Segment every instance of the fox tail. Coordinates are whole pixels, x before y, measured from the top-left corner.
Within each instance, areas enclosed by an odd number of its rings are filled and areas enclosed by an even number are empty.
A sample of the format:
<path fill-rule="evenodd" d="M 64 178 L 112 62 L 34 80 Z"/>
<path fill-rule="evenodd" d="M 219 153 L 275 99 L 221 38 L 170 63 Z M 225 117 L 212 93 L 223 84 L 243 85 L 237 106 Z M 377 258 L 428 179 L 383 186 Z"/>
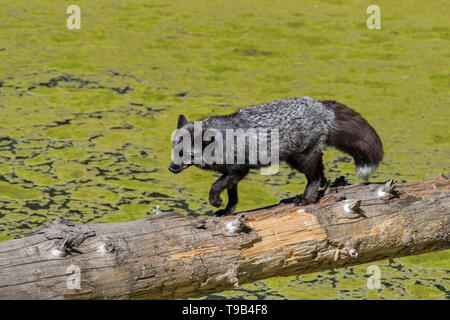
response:
<path fill-rule="evenodd" d="M 329 127 L 326 144 L 333 146 L 342 151 L 352 156 L 356 166 L 356 175 L 367 182 L 369 175 L 375 172 L 383 158 L 384 153 L 382 143 L 380 138 L 372 126 L 357 112 L 338 102 L 337 101 L 322 101 L 322 103 L 333 111 L 335 116 Z"/>

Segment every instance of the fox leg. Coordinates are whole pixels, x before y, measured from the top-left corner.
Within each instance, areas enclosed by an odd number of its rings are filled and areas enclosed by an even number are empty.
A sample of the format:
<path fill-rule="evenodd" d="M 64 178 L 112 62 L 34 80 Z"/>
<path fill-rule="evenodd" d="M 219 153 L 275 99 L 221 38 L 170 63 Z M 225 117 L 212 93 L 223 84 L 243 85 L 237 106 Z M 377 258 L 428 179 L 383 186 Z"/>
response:
<path fill-rule="evenodd" d="M 227 189 L 229 198 L 228 203 L 225 209 L 218 210 L 215 215 L 233 215 L 235 210 L 238 199 L 237 185 L 240 180 L 245 177 L 248 171 L 244 171 L 246 172 L 241 172 L 229 174 L 225 174 L 220 177 L 216 182 L 214 182 L 210 189 L 209 200 L 210 204 L 216 207 L 220 207 L 222 204 L 222 200 L 220 197 L 221 192 Z"/>
<path fill-rule="evenodd" d="M 322 153 L 320 148 L 316 148 L 306 154 L 298 154 L 294 157 L 289 160 L 288 162 L 292 167 L 305 174 L 308 182 L 304 192 L 301 196 L 296 197 L 294 201 L 294 205 L 307 205 L 316 201 L 319 195 L 318 191 L 319 187 L 323 186 L 326 182 L 324 174 L 324 167 L 322 161 Z"/>
<path fill-rule="evenodd" d="M 215 212 L 215 215 L 218 216 L 229 215 L 233 215 L 235 212 L 235 210 L 238 200 L 237 184 L 227 189 L 228 197 L 228 203 L 225 209 L 221 209 Z"/>

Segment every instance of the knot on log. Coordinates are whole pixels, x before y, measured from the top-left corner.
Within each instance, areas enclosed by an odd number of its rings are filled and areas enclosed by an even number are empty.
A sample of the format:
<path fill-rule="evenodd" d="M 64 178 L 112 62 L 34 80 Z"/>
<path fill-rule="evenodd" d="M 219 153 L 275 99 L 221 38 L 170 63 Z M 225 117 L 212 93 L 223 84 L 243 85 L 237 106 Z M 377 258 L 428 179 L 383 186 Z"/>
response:
<path fill-rule="evenodd" d="M 358 212 L 362 209 L 360 209 L 361 204 L 361 200 L 358 200 L 354 202 L 350 204 L 349 204 L 348 208 L 353 212 Z"/>
<path fill-rule="evenodd" d="M 356 218 L 362 217 L 367 218 L 365 215 L 365 212 L 361 207 L 362 200 L 346 200 L 343 206 L 346 217 L 351 219 Z"/>
<path fill-rule="evenodd" d="M 239 283 L 238 276 L 237 267 L 235 266 L 233 266 L 229 268 L 225 274 L 223 274 L 219 275 L 216 279 L 216 281 L 220 281 L 224 279 L 226 279 L 229 283 L 235 287 L 239 287 Z"/>
<path fill-rule="evenodd" d="M 154 215 L 157 215 L 162 214 L 162 210 L 161 212 L 160 207 L 158 204 L 153 211 Z"/>
<path fill-rule="evenodd" d="M 358 253 L 356 249 L 354 248 L 349 248 L 348 251 L 349 256 L 353 258 L 356 258 L 358 255 Z"/>
<path fill-rule="evenodd" d="M 232 236 L 236 235 L 241 232 L 245 232 L 250 230 L 250 228 L 246 226 L 248 219 L 245 215 L 241 214 L 243 215 L 238 216 L 237 218 L 226 221 L 223 228 L 224 230 L 224 234 L 228 236 Z"/>
<path fill-rule="evenodd" d="M 57 218 L 57 219 L 49 223 L 42 228 L 28 233 L 24 236 L 30 236 L 39 234 L 43 234 L 49 240 L 62 239 L 55 244 L 53 251 L 54 255 L 60 255 L 65 256 L 74 253 L 83 253 L 77 249 L 85 239 L 96 235 L 95 231 L 91 229 L 88 225 L 75 225 L 74 223 L 64 220 L 61 218 Z"/>
<path fill-rule="evenodd" d="M 437 177 L 436 176 L 435 180 L 444 180 L 448 179 L 448 177 L 442 173 L 439 173 Z"/>
<path fill-rule="evenodd" d="M 342 245 L 340 245 L 332 252 L 333 256 L 333 260 L 335 261 L 346 258 L 346 257 L 357 258 L 359 254 L 357 250 L 357 249 L 352 246 Z"/>
<path fill-rule="evenodd" d="M 115 251 L 115 247 L 112 242 L 107 241 L 108 242 L 103 243 L 98 249 L 98 252 L 103 253 L 113 253 Z"/>
<path fill-rule="evenodd" d="M 390 179 L 392 180 L 387 181 L 383 186 L 378 189 L 377 194 L 378 197 L 383 200 L 389 200 L 393 198 L 398 196 L 398 192 L 395 191 L 394 188 L 395 189 L 397 185 L 397 182 L 398 181 Z"/>
<path fill-rule="evenodd" d="M 199 229 L 206 229 L 207 227 L 206 219 L 203 219 L 199 220 L 193 220 L 192 224 L 194 228 Z"/>

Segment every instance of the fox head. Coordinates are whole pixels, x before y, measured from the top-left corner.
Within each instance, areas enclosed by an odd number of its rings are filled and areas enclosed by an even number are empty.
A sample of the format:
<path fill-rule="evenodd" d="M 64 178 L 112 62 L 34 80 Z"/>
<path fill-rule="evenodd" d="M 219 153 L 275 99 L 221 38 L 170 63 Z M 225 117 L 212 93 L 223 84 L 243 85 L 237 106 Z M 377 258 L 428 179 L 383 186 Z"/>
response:
<path fill-rule="evenodd" d="M 202 121 L 189 122 L 184 115 L 180 114 L 178 120 L 177 129 L 173 134 L 172 161 L 168 169 L 173 173 L 178 173 L 192 165 L 194 165 L 202 169 L 212 169 L 216 167 L 216 159 L 219 159 L 217 163 L 223 163 L 220 150 L 222 149 L 221 138 L 216 140 L 216 134 L 222 135 L 219 131 L 213 128 L 202 128 Z M 216 152 L 218 158 L 215 158 Z"/>
<path fill-rule="evenodd" d="M 194 152 L 192 152 L 194 144 L 193 138 L 194 128 L 193 123 L 188 121 L 184 115 L 180 114 L 178 118 L 177 129 L 173 135 L 172 161 L 169 167 L 169 171 L 173 173 L 179 173 L 190 166 L 194 163 Z M 191 147 L 190 150 L 191 150 L 190 154 L 185 154 L 186 150 L 181 147 L 181 143 L 189 143 Z"/>

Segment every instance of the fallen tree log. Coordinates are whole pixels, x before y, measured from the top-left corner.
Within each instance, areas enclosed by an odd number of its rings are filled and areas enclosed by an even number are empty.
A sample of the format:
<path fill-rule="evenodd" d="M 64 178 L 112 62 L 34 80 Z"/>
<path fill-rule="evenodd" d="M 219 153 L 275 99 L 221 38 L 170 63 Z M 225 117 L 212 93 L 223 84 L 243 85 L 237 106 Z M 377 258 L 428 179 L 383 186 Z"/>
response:
<path fill-rule="evenodd" d="M 329 187 L 318 203 L 303 207 L 296 207 L 290 203 L 243 213 L 230 217 L 213 217 L 200 220 L 174 213 L 161 213 L 145 219 L 121 223 L 101 223 L 89 225 L 77 225 L 58 219 L 20 239 L 0 242 L 0 299 L 173 299 L 202 296 L 229 289 L 238 285 L 275 276 L 289 276 L 360 264 L 378 260 L 418 254 L 450 248 L 450 179 L 441 174 L 434 179 L 397 185 L 390 181 L 384 184 L 363 184 Z"/>

